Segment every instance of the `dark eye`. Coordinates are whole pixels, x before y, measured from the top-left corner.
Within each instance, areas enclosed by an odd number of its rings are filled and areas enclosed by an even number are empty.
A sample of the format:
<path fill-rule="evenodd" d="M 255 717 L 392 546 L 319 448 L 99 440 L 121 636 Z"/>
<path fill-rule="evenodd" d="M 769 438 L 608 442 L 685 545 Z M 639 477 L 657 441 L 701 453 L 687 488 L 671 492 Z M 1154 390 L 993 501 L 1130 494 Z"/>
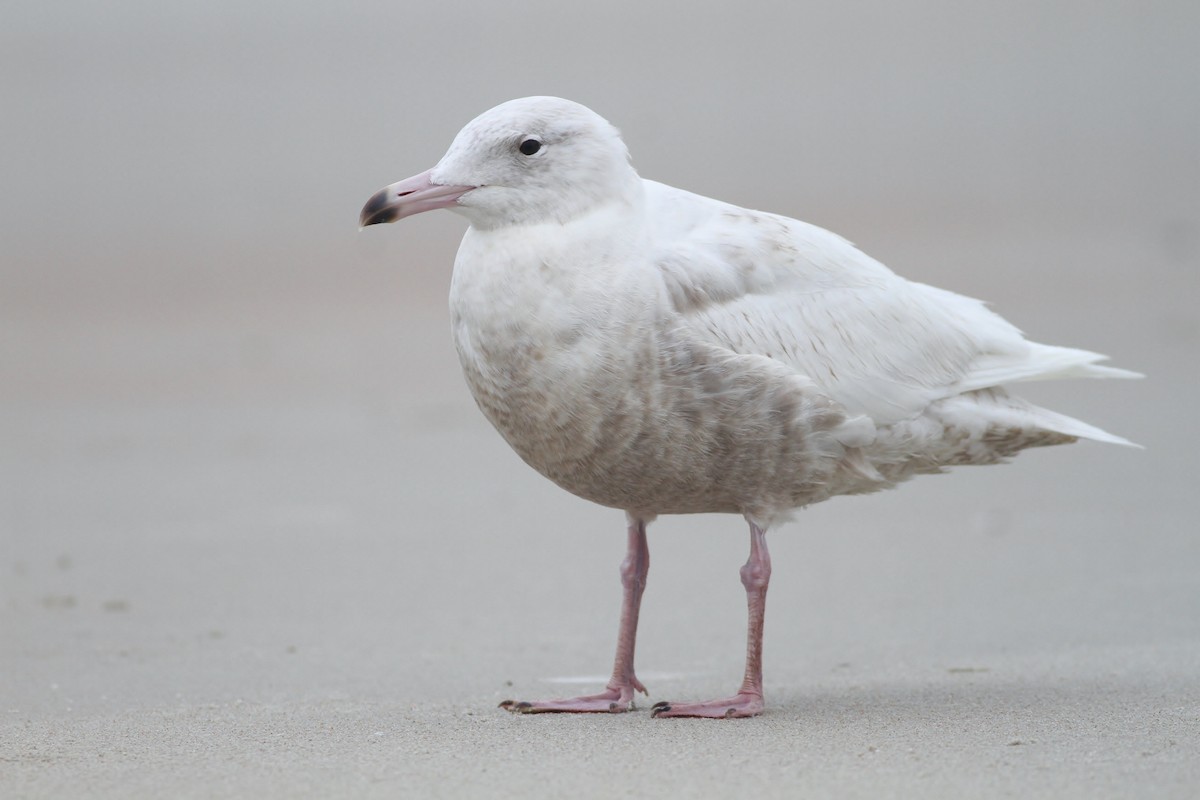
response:
<path fill-rule="evenodd" d="M 537 153 L 542 147 L 542 143 L 536 139 L 528 138 L 519 145 L 520 152 L 525 155 L 532 155 Z"/>

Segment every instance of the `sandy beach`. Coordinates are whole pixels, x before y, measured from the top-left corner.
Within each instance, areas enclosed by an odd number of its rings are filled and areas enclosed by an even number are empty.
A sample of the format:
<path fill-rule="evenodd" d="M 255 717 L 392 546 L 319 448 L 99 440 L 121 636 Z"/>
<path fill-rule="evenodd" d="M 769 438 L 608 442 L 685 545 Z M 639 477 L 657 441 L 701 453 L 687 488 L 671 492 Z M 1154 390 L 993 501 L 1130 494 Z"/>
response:
<path fill-rule="evenodd" d="M 466 26 L 449 11 L 325 4 L 291 15 L 221 3 L 104 14 L 71 4 L 18 11 L 2 52 L 6 175 L 0 291 L 0 797 L 442 797 L 1195 798 L 1200 789 L 1200 538 L 1196 534 L 1200 323 L 1200 114 L 1195 105 L 1199 14 L 1188 4 L 1159 4 L 1146 13 L 1112 3 L 1087 18 L 994 10 L 982 18 L 944 9 L 796 12 L 786 20 L 714 10 L 693 20 L 620 3 L 552 39 L 487 6 Z M 744 721 L 652 720 L 651 703 L 728 694 L 741 676 L 746 605 L 737 574 L 749 544 L 738 517 L 664 517 L 650 528 L 652 562 L 639 636 L 638 671 L 651 693 L 631 715 L 520 717 L 497 709 L 503 699 L 579 694 L 606 681 L 617 623 L 624 517 L 566 494 L 525 467 L 473 407 L 450 342 L 444 295 L 463 221 L 444 211 L 359 233 L 359 207 L 380 186 L 432 166 L 461 124 L 493 103 L 537 92 L 585 101 L 621 126 L 642 175 L 833 228 L 905 276 L 985 299 L 1035 339 L 1103 351 L 1148 380 L 1031 385 L 1020 394 L 1144 444 L 1145 451 L 1085 443 L 1024 453 L 1011 464 L 916 479 L 893 492 L 821 503 L 769 535 L 775 567 L 766 619 L 766 715 Z M 600 71 L 618 22 L 630 26 L 623 61 Z M 724 41 L 724 65 L 703 58 Z"/>

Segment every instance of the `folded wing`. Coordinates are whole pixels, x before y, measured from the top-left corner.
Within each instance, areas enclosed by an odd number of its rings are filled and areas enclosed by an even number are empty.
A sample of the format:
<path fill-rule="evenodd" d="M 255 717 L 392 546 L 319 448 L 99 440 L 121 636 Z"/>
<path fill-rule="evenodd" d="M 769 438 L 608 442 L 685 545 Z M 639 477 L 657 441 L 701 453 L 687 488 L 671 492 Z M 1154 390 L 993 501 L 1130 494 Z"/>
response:
<path fill-rule="evenodd" d="M 919 417 L 937 400 L 1017 381 L 1075 377 L 1139 377 L 1134 373 L 1096 364 L 1106 356 L 1086 351 L 1027 342 L 1019 330 L 977 300 L 903 279 L 838 236 L 816 226 L 775 215 L 743 209 L 648 181 L 649 208 L 658 236 L 656 261 L 674 307 L 691 333 L 738 354 L 758 354 L 784 362 L 812 380 L 853 415 L 867 415 L 879 426 Z M 1061 432 L 1120 442 L 1125 441 L 1086 425 Z M 1059 429 L 1053 422 L 1070 418 L 1051 414 L 1044 423 Z"/>

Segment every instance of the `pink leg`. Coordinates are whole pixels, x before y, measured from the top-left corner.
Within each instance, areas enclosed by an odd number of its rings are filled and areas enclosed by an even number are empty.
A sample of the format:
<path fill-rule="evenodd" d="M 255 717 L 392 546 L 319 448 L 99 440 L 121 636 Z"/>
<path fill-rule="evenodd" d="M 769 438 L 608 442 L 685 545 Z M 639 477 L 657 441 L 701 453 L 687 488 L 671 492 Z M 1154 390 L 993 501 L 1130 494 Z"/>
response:
<path fill-rule="evenodd" d="M 751 521 L 751 552 L 748 560 L 740 572 L 742 582 L 746 590 L 749 613 L 746 668 L 743 683 L 736 695 L 730 698 L 697 703 L 669 703 L 665 701 L 655 704 L 652 709 L 653 717 L 703 717 L 714 718 L 747 717 L 761 714 L 764 708 L 762 688 L 762 642 L 766 595 L 771 572 L 771 562 L 765 539 L 765 532 Z"/>
<path fill-rule="evenodd" d="M 623 588 L 623 601 L 617 646 L 612 677 L 603 693 L 575 698 L 532 702 L 507 700 L 501 703 L 500 707 L 516 713 L 581 712 L 624 712 L 632 709 L 635 690 L 647 695 L 647 691 L 636 676 L 634 670 L 635 640 L 641 599 L 645 587 L 649 564 L 645 520 L 629 517 L 628 550 L 620 569 Z"/>

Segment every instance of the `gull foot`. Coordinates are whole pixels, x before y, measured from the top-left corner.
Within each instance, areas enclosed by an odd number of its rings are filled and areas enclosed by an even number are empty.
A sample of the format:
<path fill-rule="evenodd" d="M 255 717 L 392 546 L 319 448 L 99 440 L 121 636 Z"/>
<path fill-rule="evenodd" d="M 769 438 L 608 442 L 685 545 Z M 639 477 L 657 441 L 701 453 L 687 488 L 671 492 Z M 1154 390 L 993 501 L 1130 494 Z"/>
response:
<path fill-rule="evenodd" d="M 498 706 L 513 713 L 531 714 L 542 713 L 621 713 L 635 709 L 634 701 L 634 689 L 647 693 L 640 683 L 635 681 L 635 685 L 611 688 L 601 693 L 573 698 L 542 701 L 523 701 L 505 700 Z"/>
<path fill-rule="evenodd" d="M 763 697 L 758 694 L 740 693 L 730 698 L 697 703 L 674 703 L 663 701 L 655 704 L 651 711 L 653 717 L 735 718 L 750 717 L 760 715 L 764 709 Z"/>

